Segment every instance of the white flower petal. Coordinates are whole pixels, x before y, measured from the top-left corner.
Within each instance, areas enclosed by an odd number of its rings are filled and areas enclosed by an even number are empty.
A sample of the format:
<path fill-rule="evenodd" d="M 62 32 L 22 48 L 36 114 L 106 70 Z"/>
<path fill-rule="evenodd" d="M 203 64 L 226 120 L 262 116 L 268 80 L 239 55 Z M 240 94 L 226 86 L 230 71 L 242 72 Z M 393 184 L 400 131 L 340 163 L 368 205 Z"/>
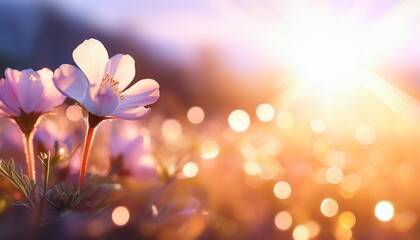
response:
<path fill-rule="evenodd" d="M 128 108 L 129 107 L 134 107 L 145 106 L 153 103 L 157 101 L 159 97 L 160 93 L 159 88 L 159 84 L 155 80 L 151 79 L 144 79 L 139 81 L 122 93 L 124 97 L 124 99 L 120 101 L 118 109 Z"/>
<path fill-rule="evenodd" d="M 150 108 L 138 107 L 127 107 L 129 108 L 119 109 L 115 110 L 110 116 L 111 116 L 122 119 L 129 120 L 137 120 L 141 119 L 145 117 L 149 114 L 151 110 Z"/>
<path fill-rule="evenodd" d="M 109 59 L 109 60 L 106 66 L 105 71 L 105 72 L 109 74 L 110 77 L 112 77 L 119 82 L 119 90 L 123 90 L 131 83 L 134 78 L 135 74 L 135 62 L 133 58 L 129 55 L 118 54 Z"/>
<path fill-rule="evenodd" d="M 63 94 L 81 103 L 83 102 L 83 99 L 88 87 L 88 82 L 84 74 L 78 68 L 68 64 L 62 64 L 59 68 L 55 70 L 53 80 L 55 87 Z"/>
<path fill-rule="evenodd" d="M 108 55 L 107 51 L 101 42 L 95 39 L 88 39 L 79 45 L 73 52 L 73 58 L 79 68 L 83 71 L 87 78 L 90 84 L 99 84 L 102 79 L 104 72 L 104 70 L 108 60 Z"/>
<path fill-rule="evenodd" d="M 84 107 L 91 113 L 98 116 L 105 116 L 113 112 L 117 106 L 119 101 L 119 97 L 109 88 L 104 89 L 100 89 L 97 85 L 90 85 L 83 102 Z"/>

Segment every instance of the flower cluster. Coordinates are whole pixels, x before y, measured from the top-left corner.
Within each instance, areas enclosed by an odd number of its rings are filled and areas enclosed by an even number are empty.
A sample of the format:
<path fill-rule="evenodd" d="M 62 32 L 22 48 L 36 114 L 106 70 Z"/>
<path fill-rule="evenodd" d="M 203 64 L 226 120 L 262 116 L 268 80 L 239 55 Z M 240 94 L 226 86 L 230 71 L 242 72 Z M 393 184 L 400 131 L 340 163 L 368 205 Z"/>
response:
<path fill-rule="evenodd" d="M 41 217 L 42 210 L 45 200 L 57 208 L 64 209 L 78 206 L 89 196 L 88 192 L 96 187 L 86 185 L 85 182 L 89 153 L 97 127 L 105 120 L 113 119 L 138 120 L 146 117 L 151 110 L 147 106 L 157 101 L 159 97 L 159 84 L 151 79 L 145 79 L 135 82 L 129 87 L 135 76 L 135 61 L 130 55 L 118 54 L 109 59 L 107 51 L 101 42 L 95 39 L 87 39 L 73 51 L 73 57 L 78 67 L 68 64 L 63 64 L 53 72 L 47 68 L 36 71 L 29 69 L 20 71 L 8 68 L 5 71 L 5 78 L 0 80 L 0 114 L 5 117 L 15 122 L 22 132 L 24 142 L 27 168 L 26 174 L 16 171 L 14 161 L 0 161 L 0 173 L 14 184 L 28 199 L 32 208 Z M 61 185 L 50 186 L 53 169 L 58 166 L 63 158 L 63 153 L 74 147 L 67 143 L 63 149 L 57 142 L 52 144 L 47 128 L 40 129 L 37 136 L 44 145 L 45 150 L 53 151 L 52 155 L 41 153 L 38 157 L 42 166 L 42 177 L 37 175 L 37 164 L 35 160 L 34 145 L 34 137 L 43 116 L 54 111 L 55 108 L 63 104 L 66 98 L 72 99 L 83 111 L 87 126 L 86 136 L 79 166 L 79 187 L 76 196 L 72 187 Z M 40 192 L 40 196 L 35 195 Z"/>

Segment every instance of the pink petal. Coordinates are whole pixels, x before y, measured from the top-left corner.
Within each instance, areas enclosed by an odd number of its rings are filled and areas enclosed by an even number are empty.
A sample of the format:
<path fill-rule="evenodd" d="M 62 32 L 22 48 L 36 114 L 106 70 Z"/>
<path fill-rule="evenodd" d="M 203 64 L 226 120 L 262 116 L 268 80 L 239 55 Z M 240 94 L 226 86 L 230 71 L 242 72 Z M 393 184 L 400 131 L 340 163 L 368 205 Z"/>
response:
<path fill-rule="evenodd" d="M 15 116 L 19 116 L 20 114 L 20 108 L 19 110 L 20 104 L 18 97 L 17 99 L 16 91 L 13 85 L 11 84 L 10 83 L 9 79 L 2 79 L 0 82 L 0 99 L 6 108 L 2 109 L 7 112 L 9 114 Z"/>
<path fill-rule="evenodd" d="M 144 79 L 139 81 L 132 86 L 130 88 L 123 92 L 124 99 L 120 101 L 118 109 L 133 107 L 145 106 L 153 103 L 157 101 L 159 97 L 160 92 L 159 91 L 159 84 L 155 80 L 149 79 Z"/>
<path fill-rule="evenodd" d="M 95 83 L 94 85 L 90 85 L 83 102 L 84 107 L 91 113 L 98 116 L 105 116 L 113 112 L 117 106 L 119 101 L 119 97 L 110 88 L 100 89 Z"/>
<path fill-rule="evenodd" d="M 138 107 L 127 107 L 129 108 L 119 109 L 115 110 L 110 116 L 111 116 L 122 119 L 129 120 L 137 120 L 141 119 L 145 117 L 149 114 L 151 110 L 150 108 Z"/>
<path fill-rule="evenodd" d="M 17 83 L 21 75 L 21 72 L 17 70 L 9 68 L 8 67 L 5 71 L 5 78 L 6 78 L 10 81 L 14 83 Z"/>
<path fill-rule="evenodd" d="M 61 93 L 58 91 L 53 82 L 52 78 L 53 74 L 51 70 L 47 68 L 40 69 L 42 70 L 37 71 L 41 78 L 44 88 L 44 94 L 42 98 L 35 108 L 35 112 L 46 112 L 50 110 L 54 107 L 61 105 L 64 101 L 66 97 Z"/>
<path fill-rule="evenodd" d="M 131 82 L 134 78 L 135 74 L 135 63 L 133 58 L 129 55 L 118 54 L 114 56 L 113 56 L 108 62 L 105 69 L 105 72 L 109 74 L 110 77 L 112 77 L 119 82 L 119 88 L 120 90 L 124 90 Z"/>
<path fill-rule="evenodd" d="M 0 103 L 0 116 L 6 117 L 10 117 L 10 116 L 14 115 L 16 116 L 20 114 L 18 112 L 14 112 L 9 108 L 5 105 L 4 104 L 1 100 Z"/>
<path fill-rule="evenodd" d="M 84 74 L 78 68 L 68 64 L 62 64 L 59 68 L 55 70 L 53 80 L 55 87 L 63 94 L 81 103 L 82 103 L 86 91 L 88 87 L 88 82 Z"/>
<path fill-rule="evenodd" d="M 21 107 L 22 110 L 27 113 L 34 112 L 36 106 L 40 101 L 43 96 L 44 92 L 44 88 L 41 80 L 41 76 L 36 72 L 31 69 L 27 69 L 22 71 L 22 73 L 16 87 L 18 97 L 20 101 Z"/>
<path fill-rule="evenodd" d="M 99 84 L 102 79 L 104 72 L 104 70 L 108 60 L 108 55 L 107 51 L 101 42 L 95 39 L 90 39 L 86 40 L 77 47 L 73 52 L 73 58 L 76 63 L 86 76 L 90 84 Z"/>

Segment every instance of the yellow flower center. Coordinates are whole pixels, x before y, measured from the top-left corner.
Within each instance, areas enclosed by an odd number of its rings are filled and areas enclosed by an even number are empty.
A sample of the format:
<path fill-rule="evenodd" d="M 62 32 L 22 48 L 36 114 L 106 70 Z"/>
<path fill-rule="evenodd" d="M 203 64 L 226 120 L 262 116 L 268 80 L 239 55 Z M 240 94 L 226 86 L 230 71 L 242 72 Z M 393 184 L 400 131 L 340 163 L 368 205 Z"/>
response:
<path fill-rule="evenodd" d="M 122 101 L 124 98 L 123 94 L 122 96 L 122 91 L 118 89 L 119 81 L 115 80 L 114 78 L 109 76 L 109 74 L 106 74 L 103 78 L 100 85 L 100 89 L 112 88 L 111 89 Z"/>

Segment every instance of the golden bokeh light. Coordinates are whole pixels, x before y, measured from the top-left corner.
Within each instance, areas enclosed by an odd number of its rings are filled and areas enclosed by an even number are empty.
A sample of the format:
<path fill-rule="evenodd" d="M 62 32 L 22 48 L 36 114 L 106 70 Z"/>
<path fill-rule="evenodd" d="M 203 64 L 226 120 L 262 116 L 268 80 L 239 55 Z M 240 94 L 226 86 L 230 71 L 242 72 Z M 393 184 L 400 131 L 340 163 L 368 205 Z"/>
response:
<path fill-rule="evenodd" d="M 375 215 L 379 220 L 384 222 L 389 221 L 394 217 L 394 207 L 391 202 L 387 201 L 381 201 L 376 204 L 374 212 L 375 212 Z"/>
<path fill-rule="evenodd" d="M 197 164 L 192 162 L 189 162 L 185 164 L 182 170 L 183 173 L 185 177 L 190 178 L 194 177 L 198 174 L 199 170 Z"/>
<path fill-rule="evenodd" d="M 205 140 L 201 145 L 201 154 L 202 158 L 207 159 L 213 159 L 217 157 L 219 153 L 219 146 L 217 142 L 210 140 Z"/>
<path fill-rule="evenodd" d="M 310 236 L 310 232 L 307 226 L 303 225 L 299 225 L 295 227 L 293 231 L 293 239 L 296 240 L 308 240 Z"/>
<path fill-rule="evenodd" d="M 341 212 L 339 219 L 339 225 L 344 228 L 353 228 L 356 223 L 356 219 L 355 215 L 351 212 L 350 211 L 346 211 L 342 213 Z"/>
<path fill-rule="evenodd" d="M 337 167 L 330 167 L 326 172 L 326 178 L 329 183 L 334 184 L 339 184 L 343 179 L 343 173 L 341 169 Z"/>
<path fill-rule="evenodd" d="M 258 105 L 256 109 L 256 114 L 258 119 L 263 122 L 269 122 L 273 120 L 275 116 L 275 111 L 272 105 L 271 105 L 267 103 L 263 103 L 259 105 Z"/>
<path fill-rule="evenodd" d="M 353 232 L 351 228 L 349 228 L 338 226 L 340 227 L 337 227 L 334 233 L 336 239 L 339 240 L 351 240 L 353 235 Z"/>
<path fill-rule="evenodd" d="M 233 111 L 232 111 L 229 116 L 228 119 L 229 126 L 235 131 L 239 132 L 243 132 L 247 130 L 250 125 L 250 118 L 249 114 L 246 111 L 238 109 Z"/>
<path fill-rule="evenodd" d="M 123 226 L 127 224 L 130 218 L 130 214 L 128 209 L 127 208 L 123 206 L 119 206 L 114 209 L 112 213 L 112 220 L 116 226 Z"/>
<path fill-rule="evenodd" d="M 187 113 L 187 118 L 191 123 L 195 124 L 199 124 L 203 121 L 205 117 L 205 113 L 203 109 L 201 107 L 195 106 L 189 109 Z"/>
<path fill-rule="evenodd" d="M 283 212 L 279 212 L 275 217 L 275 224 L 278 229 L 283 231 L 288 230 L 291 226 L 293 222 L 293 221 L 292 217 L 289 212 L 285 211 L 281 211 Z"/>
<path fill-rule="evenodd" d="M 362 125 L 358 127 L 355 132 L 355 136 L 358 142 L 363 145 L 369 145 L 373 143 L 376 139 L 376 134 L 375 130 L 371 127 L 367 125 Z"/>
<path fill-rule="evenodd" d="M 290 184 L 284 181 L 279 181 L 281 182 L 277 182 L 274 187 L 274 193 L 277 198 L 282 199 L 286 199 L 290 197 L 292 190 Z"/>
<path fill-rule="evenodd" d="M 260 166 L 256 161 L 252 160 L 246 160 L 244 164 L 244 170 L 247 174 L 252 176 L 257 175 L 259 175 L 262 171 L 261 167 Z"/>
<path fill-rule="evenodd" d="M 180 123 L 175 119 L 166 119 L 163 123 L 161 127 L 161 131 L 163 135 L 165 138 L 166 139 L 170 141 L 174 141 L 178 139 L 181 136 L 182 132 L 182 127 Z"/>
<path fill-rule="evenodd" d="M 339 208 L 338 204 L 334 199 L 330 198 L 327 198 L 322 201 L 320 208 L 322 214 L 327 217 L 331 217 L 335 216 L 338 212 Z"/>
<path fill-rule="evenodd" d="M 314 119 L 312 120 L 310 125 L 313 132 L 319 134 L 324 133 L 326 130 L 326 125 L 324 121 L 320 119 Z"/>

